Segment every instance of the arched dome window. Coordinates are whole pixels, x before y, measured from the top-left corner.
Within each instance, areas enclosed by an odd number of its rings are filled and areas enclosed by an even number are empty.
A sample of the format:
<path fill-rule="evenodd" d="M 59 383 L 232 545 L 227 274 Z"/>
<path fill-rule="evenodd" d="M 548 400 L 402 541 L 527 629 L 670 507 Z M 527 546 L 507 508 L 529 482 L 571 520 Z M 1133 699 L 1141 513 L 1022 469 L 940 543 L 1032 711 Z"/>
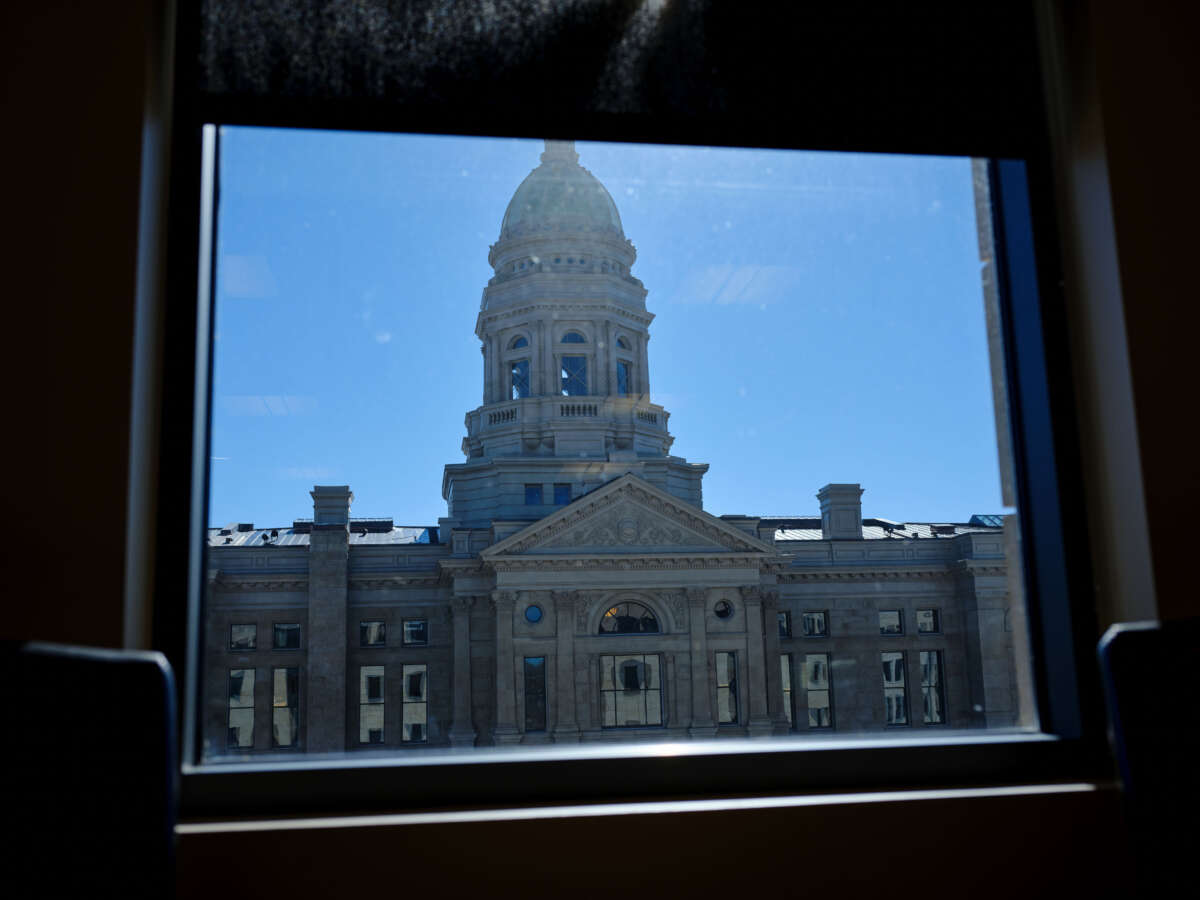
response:
<path fill-rule="evenodd" d="M 575 331 L 570 331 L 565 334 L 562 339 L 561 343 L 574 343 L 579 344 L 586 343 L 586 340 L 583 335 Z"/>
<path fill-rule="evenodd" d="M 618 337 L 617 342 L 617 348 L 628 351 L 631 347 L 628 341 L 623 337 Z"/>
<path fill-rule="evenodd" d="M 615 605 L 607 610 L 601 618 L 599 628 L 600 634 L 621 634 L 660 633 L 659 623 L 654 613 L 645 605 L 630 601 Z"/>
<path fill-rule="evenodd" d="M 523 336 L 517 336 L 510 344 L 509 349 L 515 350 L 527 347 L 528 343 L 527 339 Z"/>

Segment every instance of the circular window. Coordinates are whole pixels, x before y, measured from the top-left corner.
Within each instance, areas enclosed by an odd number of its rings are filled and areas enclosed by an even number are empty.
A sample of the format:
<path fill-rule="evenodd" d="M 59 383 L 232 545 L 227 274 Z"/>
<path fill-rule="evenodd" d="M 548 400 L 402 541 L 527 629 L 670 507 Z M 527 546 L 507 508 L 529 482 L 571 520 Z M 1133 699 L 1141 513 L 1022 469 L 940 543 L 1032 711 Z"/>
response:
<path fill-rule="evenodd" d="M 524 615 L 527 621 L 532 624 L 535 624 L 541 621 L 543 617 L 543 611 L 538 605 L 534 604 L 528 606 L 525 610 Z"/>
<path fill-rule="evenodd" d="M 732 616 L 734 610 L 732 604 L 725 600 L 721 600 L 714 606 L 714 612 L 717 617 L 722 619 L 726 619 Z"/>

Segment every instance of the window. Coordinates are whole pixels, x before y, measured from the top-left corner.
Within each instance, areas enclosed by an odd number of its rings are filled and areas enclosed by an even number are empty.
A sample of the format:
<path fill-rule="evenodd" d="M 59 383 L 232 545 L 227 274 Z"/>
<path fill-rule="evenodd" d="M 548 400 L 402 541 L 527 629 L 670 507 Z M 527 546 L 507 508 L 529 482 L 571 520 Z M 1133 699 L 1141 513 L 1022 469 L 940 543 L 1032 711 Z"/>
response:
<path fill-rule="evenodd" d="M 273 671 L 272 732 L 272 747 L 277 748 L 289 748 L 297 746 L 299 739 L 299 667 L 276 667 Z"/>
<path fill-rule="evenodd" d="M 649 608 L 637 602 L 625 602 L 609 608 L 601 618 L 599 628 L 600 634 L 623 634 L 656 633 L 660 631 L 657 618 Z"/>
<path fill-rule="evenodd" d="M 805 658 L 804 677 L 807 701 L 809 728 L 832 728 L 832 719 L 831 684 L 828 654 L 807 654 Z"/>
<path fill-rule="evenodd" d="M 529 380 L 529 359 L 515 360 L 511 365 L 511 399 L 521 399 L 531 396 Z"/>
<path fill-rule="evenodd" d="M 403 621 L 403 645 L 426 645 L 428 642 L 428 621 L 425 619 L 407 619 Z"/>
<path fill-rule="evenodd" d="M 777 624 L 779 637 L 782 639 L 792 638 L 792 633 L 791 614 L 787 611 L 779 611 L 777 614 Z"/>
<path fill-rule="evenodd" d="M 883 684 L 885 719 L 886 725 L 908 725 L 907 703 L 905 685 L 905 664 L 903 652 L 890 651 L 881 653 L 883 676 Z"/>
<path fill-rule="evenodd" d="M 378 620 L 360 621 L 359 635 L 361 647 L 383 647 L 386 642 L 386 635 L 385 622 Z"/>
<path fill-rule="evenodd" d="M 256 642 L 257 628 L 256 624 L 231 624 L 229 648 L 233 650 L 256 650 Z"/>
<path fill-rule="evenodd" d="M 715 615 L 718 619 L 728 619 L 733 615 L 734 609 L 732 604 L 725 600 L 720 600 L 715 605 L 713 610 Z"/>
<path fill-rule="evenodd" d="M 543 488 L 541 484 L 525 484 L 525 505 L 541 506 L 543 502 L 542 495 Z"/>
<path fill-rule="evenodd" d="M 737 724 L 738 720 L 737 657 L 736 652 L 726 652 L 720 651 L 715 654 L 717 717 L 718 725 Z"/>
<path fill-rule="evenodd" d="M 899 635 L 903 634 L 903 622 L 902 611 L 898 610 L 887 610 L 879 612 L 879 633 L 882 635 Z"/>
<path fill-rule="evenodd" d="M 359 743 L 364 744 L 384 744 L 385 699 L 384 694 L 385 666 L 361 666 L 360 671 L 359 724 Z"/>
<path fill-rule="evenodd" d="M 579 344 L 586 343 L 586 339 L 580 333 L 573 331 L 569 331 L 562 337 L 562 343 L 568 343 Z"/>
<path fill-rule="evenodd" d="M 273 648 L 277 650 L 299 650 L 301 641 L 301 626 L 297 623 L 275 623 L 273 627 Z"/>
<path fill-rule="evenodd" d="M 556 483 L 554 486 L 554 505 L 565 505 L 571 502 L 571 485 L 568 483 Z"/>
<path fill-rule="evenodd" d="M 229 670 L 228 687 L 227 745 L 230 750 L 253 749 L 255 669 L 251 668 Z"/>
<path fill-rule="evenodd" d="M 659 657 L 655 655 L 604 655 L 599 658 L 600 673 L 601 719 L 603 728 L 658 726 L 663 725 Z"/>
<path fill-rule="evenodd" d="M 546 730 L 546 694 L 545 657 L 524 657 L 524 680 L 525 732 L 540 732 Z"/>
<path fill-rule="evenodd" d="M 917 609 L 916 614 L 917 634 L 937 634 L 941 632 L 940 611 L 936 609 Z"/>
<path fill-rule="evenodd" d="M 403 666 L 403 682 L 404 686 L 403 705 L 402 741 L 406 743 L 418 743 L 427 741 L 427 673 L 425 664 Z"/>
<path fill-rule="evenodd" d="M 625 350 L 627 351 L 631 349 L 629 342 L 623 337 L 618 337 L 616 342 L 618 349 Z"/>
<path fill-rule="evenodd" d="M 783 693 L 784 709 L 789 728 L 794 727 L 795 711 L 792 682 L 791 659 L 790 654 L 780 654 L 781 681 Z"/>
<path fill-rule="evenodd" d="M 804 637 L 825 637 L 828 635 L 827 624 L 827 616 L 826 612 L 820 611 L 806 611 L 802 613 L 802 633 Z"/>
<path fill-rule="evenodd" d="M 528 346 L 528 340 L 523 336 L 517 336 L 510 344 L 509 349 L 521 349 Z"/>
<path fill-rule="evenodd" d="M 942 651 L 938 650 L 920 651 L 921 683 L 924 709 L 923 720 L 925 724 L 943 724 L 945 720 L 945 703 L 942 672 Z"/>
<path fill-rule="evenodd" d="M 627 395 L 631 393 L 630 388 L 631 381 L 630 370 L 630 363 L 623 360 L 618 360 L 616 369 L 617 381 L 617 393 L 620 395 Z"/>
<path fill-rule="evenodd" d="M 537 624 L 543 619 L 543 611 L 540 606 L 533 604 L 527 606 L 524 612 L 524 616 L 527 622 L 531 624 Z"/>
<path fill-rule="evenodd" d="M 587 374 L 587 358 L 582 356 L 564 356 L 561 360 L 561 382 L 562 396 L 584 396 L 588 395 Z"/>

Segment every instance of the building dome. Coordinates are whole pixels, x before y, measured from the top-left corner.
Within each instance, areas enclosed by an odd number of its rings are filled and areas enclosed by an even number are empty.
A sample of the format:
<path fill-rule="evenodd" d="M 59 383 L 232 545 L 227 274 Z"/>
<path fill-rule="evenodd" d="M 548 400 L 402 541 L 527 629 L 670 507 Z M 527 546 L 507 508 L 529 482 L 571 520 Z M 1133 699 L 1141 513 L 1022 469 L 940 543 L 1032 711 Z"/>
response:
<path fill-rule="evenodd" d="M 517 189 L 508 205 L 501 226 L 500 240 L 504 240 L 547 231 L 598 233 L 624 238 L 621 222 L 615 203 L 601 182 L 579 164 L 573 141 L 548 141 L 541 156 L 541 164 L 529 174 Z"/>

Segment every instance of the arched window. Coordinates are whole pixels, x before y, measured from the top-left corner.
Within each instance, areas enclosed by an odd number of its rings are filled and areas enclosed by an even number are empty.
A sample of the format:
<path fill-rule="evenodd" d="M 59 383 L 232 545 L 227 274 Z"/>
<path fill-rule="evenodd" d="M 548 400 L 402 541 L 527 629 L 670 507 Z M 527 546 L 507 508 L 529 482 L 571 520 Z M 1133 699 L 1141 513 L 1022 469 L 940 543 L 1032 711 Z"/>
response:
<path fill-rule="evenodd" d="M 565 334 L 562 339 L 561 343 L 586 343 L 586 340 L 582 334 L 574 331 L 570 331 Z"/>
<path fill-rule="evenodd" d="M 528 347 L 528 340 L 523 336 L 517 336 L 510 344 L 509 349 L 518 349 Z"/>
<path fill-rule="evenodd" d="M 617 341 L 617 345 L 618 349 L 627 350 L 627 351 L 632 349 L 628 341 L 623 337 L 618 337 Z"/>
<path fill-rule="evenodd" d="M 619 634 L 660 633 L 660 628 L 657 618 L 649 608 L 639 603 L 630 601 L 615 605 L 606 611 L 600 621 L 599 634 Z"/>

